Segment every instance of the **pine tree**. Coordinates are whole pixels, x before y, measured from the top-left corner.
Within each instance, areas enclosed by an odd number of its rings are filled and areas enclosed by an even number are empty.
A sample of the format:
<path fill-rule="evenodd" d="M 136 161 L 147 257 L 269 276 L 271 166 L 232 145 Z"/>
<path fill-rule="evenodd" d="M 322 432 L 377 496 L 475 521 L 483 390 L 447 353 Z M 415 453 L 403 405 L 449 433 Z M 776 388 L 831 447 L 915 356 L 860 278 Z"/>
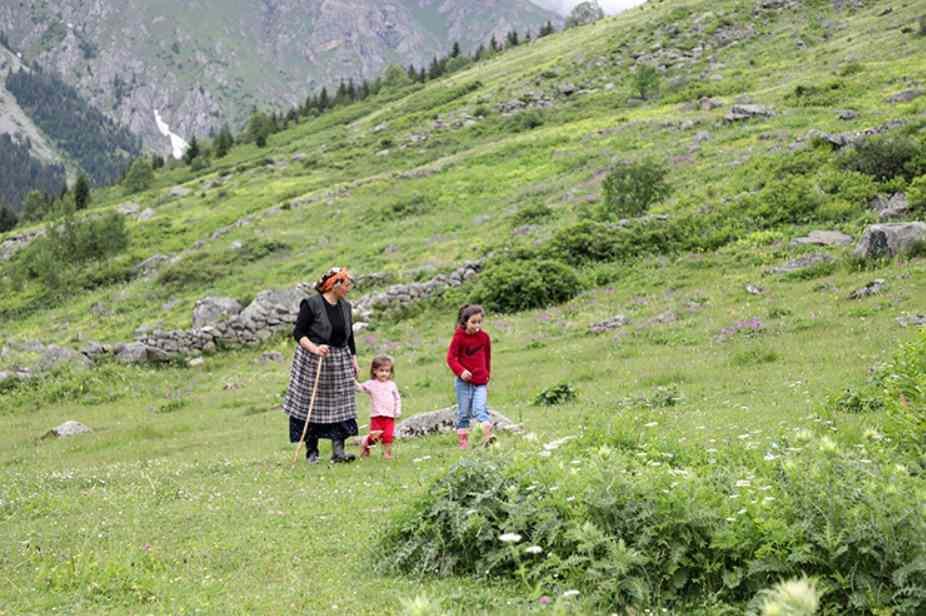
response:
<path fill-rule="evenodd" d="M 499 44 L 497 40 L 495 35 L 493 34 L 490 40 L 490 47 L 493 52 L 498 52 L 499 50 Z"/>
<path fill-rule="evenodd" d="M 461 55 L 461 51 L 460 47 L 459 42 L 455 41 L 453 44 L 452 49 L 450 54 L 450 58 L 455 58 Z"/>
<path fill-rule="evenodd" d="M 326 87 L 323 87 L 319 95 L 318 104 L 318 108 L 320 112 L 323 112 L 329 108 L 330 104 L 328 92 Z"/>
<path fill-rule="evenodd" d="M 428 79 L 432 80 L 437 78 L 441 76 L 443 72 L 441 64 L 435 55 L 433 59 L 428 71 Z"/>
<path fill-rule="evenodd" d="M 357 100 L 358 96 L 356 87 L 352 78 L 349 78 L 347 88 L 347 94 L 349 101 L 353 102 Z"/>
<path fill-rule="evenodd" d="M 365 100 L 367 98 L 371 95 L 371 89 L 370 84 L 367 79 L 364 79 L 360 88 L 359 95 L 358 95 L 361 100 Z"/>
<path fill-rule="evenodd" d="M 18 218 L 15 212 L 5 204 L 0 204 L 0 233 L 8 231 L 14 228 L 18 223 Z"/>
<path fill-rule="evenodd" d="M 517 31 L 513 30 L 507 33 L 507 47 L 515 47 L 519 45 L 519 37 Z"/>
<path fill-rule="evenodd" d="M 476 50 L 473 55 L 473 61 L 477 63 L 485 52 L 485 48 L 484 44 L 480 44 Z"/>
<path fill-rule="evenodd" d="M 164 157 L 158 154 L 152 154 L 151 160 L 151 164 L 152 168 L 156 170 L 161 168 L 165 166 L 165 161 Z"/>
<path fill-rule="evenodd" d="M 74 203 L 75 209 L 79 211 L 87 208 L 90 202 L 90 186 L 89 181 L 85 175 L 80 174 L 74 188 Z"/>
<path fill-rule="evenodd" d="M 48 213 L 51 199 L 47 196 L 36 190 L 32 190 L 24 198 L 21 218 L 25 222 L 35 222 L 43 219 Z"/>
<path fill-rule="evenodd" d="M 544 37 L 554 33 L 555 30 L 550 20 L 548 20 L 545 25 L 541 28 L 539 33 L 538 38 Z"/>
<path fill-rule="evenodd" d="M 234 143 L 234 139 L 229 128 L 228 124 L 224 124 L 217 137 L 215 143 L 215 148 L 216 158 L 222 158 L 227 155 Z"/>
<path fill-rule="evenodd" d="M 528 43 L 531 41 L 532 35 L 530 29 L 528 29 L 525 34 L 524 37 L 524 43 Z"/>
<path fill-rule="evenodd" d="M 197 139 L 195 135 L 193 135 L 183 155 L 184 162 L 188 165 L 192 164 L 193 160 L 199 156 L 200 152 L 200 148 Z"/>
<path fill-rule="evenodd" d="M 127 194 L 133 194 L 149 188 L 153 179 L 154 173 L 151 164 L 147 158 L 143 157 L 139 157 L 133 161 L 128 170 L 122 184 Z"/>
<path fill-rule="evenodd" d="M 427 81 L 427 72 L 425 68 L 421 66 L 419 73 L 417 77 L 417 81 L 421 83 L 423 83 Z"/>

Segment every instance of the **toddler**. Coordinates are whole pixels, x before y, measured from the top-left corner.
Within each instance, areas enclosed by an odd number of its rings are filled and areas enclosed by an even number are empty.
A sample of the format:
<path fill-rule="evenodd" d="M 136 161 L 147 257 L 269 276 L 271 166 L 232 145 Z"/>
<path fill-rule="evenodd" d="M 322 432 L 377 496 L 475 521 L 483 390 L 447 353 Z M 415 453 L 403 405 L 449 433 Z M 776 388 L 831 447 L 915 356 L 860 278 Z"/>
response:
<path fill-rule="evenodd" d="M 368 435 L 361 440 L 361 457 L 368 457 L 370 453 L 370 447 L 380 440 L 383 444 L 385 459 L 392 459 L 392 445 L 394 438 L 394 427 L 395 419 L 401 415 L 401 400 L 399 392 L 394 380 L 394 363 L 392 358 L 388 356 L 378 356 L 373 359 L 370 371 L 371 378 L 363 383 L 357 383 L 358 390 L 366 393 L 370 396 L 372 404 L 371 417 Z"/>

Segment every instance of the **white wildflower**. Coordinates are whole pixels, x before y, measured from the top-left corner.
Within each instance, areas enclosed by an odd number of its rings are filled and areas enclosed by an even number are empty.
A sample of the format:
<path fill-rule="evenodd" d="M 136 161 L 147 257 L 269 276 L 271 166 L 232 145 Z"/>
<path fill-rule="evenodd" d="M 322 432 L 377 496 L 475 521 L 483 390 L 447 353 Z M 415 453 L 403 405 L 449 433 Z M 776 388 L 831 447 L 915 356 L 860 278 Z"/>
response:
<path fill-rule="evenodd" d="M 515 533 L 505 533 L 499 536 L 499 540 L 505 543 L 516 543 L 522 541 L 522 535 Z"/>
<path fill-rule="evenodd" d="M 566 591 L 562 593 L 562 597 L 565 598 L 572 598 L 578 596 L 580 593 L 580 591 L 573 589 Z"/>
<path fill-rule="evenodd" d="M 526 548 L 525 547 L 525 552 L 535 555 L 540 554 L 543 552 L 543 548 L 540 546 L 536 545 L 532 545 Z"/>
<path fill-rule="evenodd" d="M 648 428 L 652 428 L 657 426 L 659 425 L 658 422 L 652 421 L 654 422 L 651 422 L 644 424 L 644 427 Z"/>

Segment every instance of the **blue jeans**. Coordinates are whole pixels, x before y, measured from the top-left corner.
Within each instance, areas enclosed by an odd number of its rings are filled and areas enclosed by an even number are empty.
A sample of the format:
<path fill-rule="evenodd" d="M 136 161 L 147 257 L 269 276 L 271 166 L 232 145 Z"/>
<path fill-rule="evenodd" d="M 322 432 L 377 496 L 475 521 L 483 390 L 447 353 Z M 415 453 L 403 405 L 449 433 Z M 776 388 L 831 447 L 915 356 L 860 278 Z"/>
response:
<path fill-rule="evenodd" d="M 487 385 L 474 385 L 457 378 L 455 382 L 455 387 L 458 407 L 456 429 L 469 429 L 471 418 L 480 423 L 485 423 L 491 421 L 487 406 Z"/>

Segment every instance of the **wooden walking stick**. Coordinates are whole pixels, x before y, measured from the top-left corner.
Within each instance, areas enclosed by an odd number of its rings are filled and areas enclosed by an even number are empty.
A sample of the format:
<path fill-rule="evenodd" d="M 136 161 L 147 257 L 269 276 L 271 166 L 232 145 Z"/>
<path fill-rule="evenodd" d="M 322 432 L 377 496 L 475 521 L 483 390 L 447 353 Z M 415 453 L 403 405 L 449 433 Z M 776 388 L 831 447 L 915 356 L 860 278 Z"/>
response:
<path fill-rule="evenodd" d="M 305 440 L 308 430 L 310 421 L 316 398 L 324 356 L 319 356 L 315 381 L 312 392 L 307 416 L 305 422 L 303 431 L 294 451 L 292 463 L 296 463 L 301 445 Z"/>

